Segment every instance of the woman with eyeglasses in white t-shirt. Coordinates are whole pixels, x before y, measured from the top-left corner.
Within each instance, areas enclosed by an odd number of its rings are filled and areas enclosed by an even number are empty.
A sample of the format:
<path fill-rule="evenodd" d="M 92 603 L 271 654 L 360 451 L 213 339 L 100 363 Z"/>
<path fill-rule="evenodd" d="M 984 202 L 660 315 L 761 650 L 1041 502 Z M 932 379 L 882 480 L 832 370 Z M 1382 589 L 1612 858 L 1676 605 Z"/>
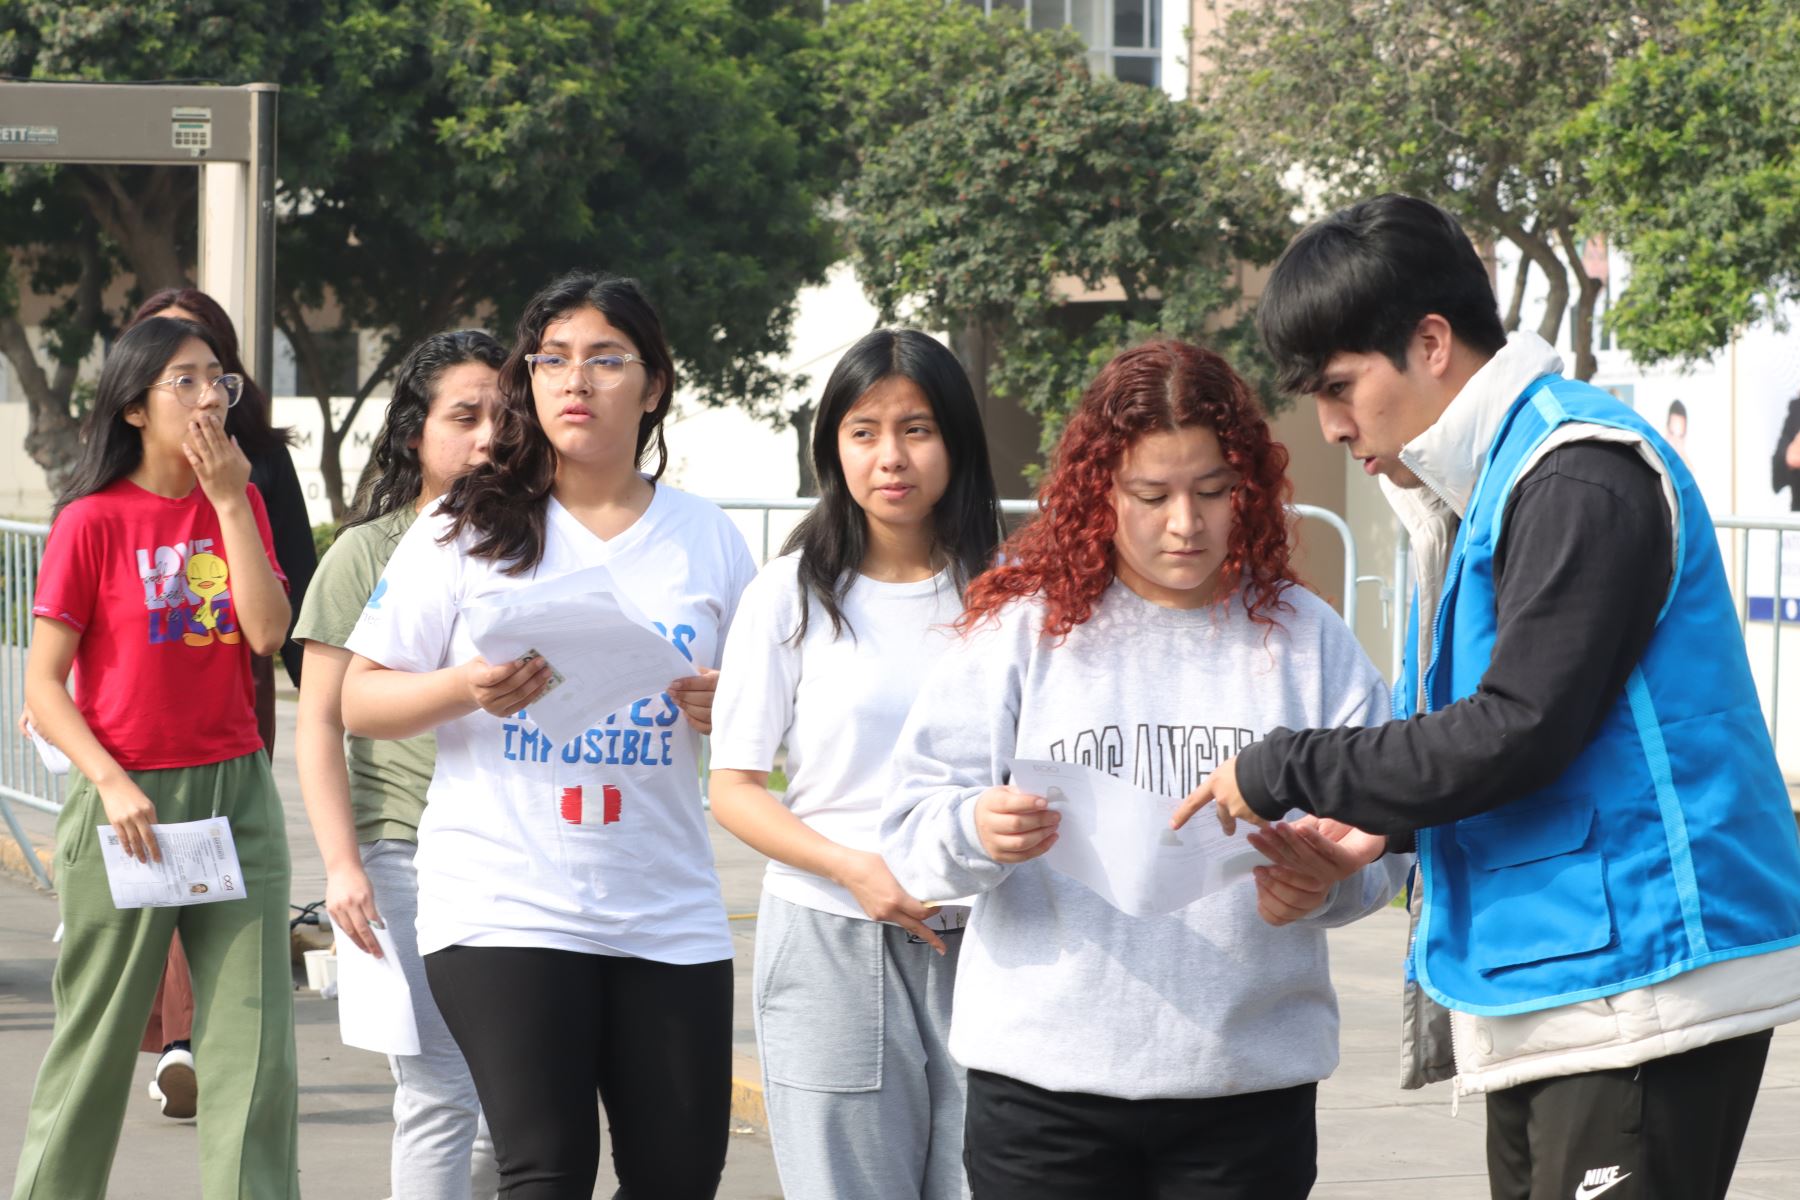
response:
<path fill-rule="evenodd" d="M 625 1195 L 683 1200 L 713 1196 L 721 1176 L 728 1133 L 732 986 L 731 943 L 698 789 L 698 736 L 708 730 L 716 661 L 753 563 L 740 534 L 718 507 L 657 482 L 667 456 L 661 432 L 676 378 L 659 317 L 633 281 L 575 273 L 542 290 L 527 307 L 505 365 L 488 461 L 454 482 L 439 508 L 420 517 L 395 550 L 349 641 L 343 716 L 350 733 L 388 739 L 437 728 L 437 761 L 418 835 L 418 942 L 434 998 L 467 1062 L 493 1135 L 503 1194 L 513 1198 L 590 1197 L 601 1149 L 595 1095 L 606 1112 L 615 1169 Z M 489 665 L 476 653 L 464 607 L 600 564 L 621 591 L 700 672 L 611 712 L 594 712 L 584 733 L 558 744 L 530 720 L 530 705 L 549 687 L 554 663 L 542 656 Z"/>

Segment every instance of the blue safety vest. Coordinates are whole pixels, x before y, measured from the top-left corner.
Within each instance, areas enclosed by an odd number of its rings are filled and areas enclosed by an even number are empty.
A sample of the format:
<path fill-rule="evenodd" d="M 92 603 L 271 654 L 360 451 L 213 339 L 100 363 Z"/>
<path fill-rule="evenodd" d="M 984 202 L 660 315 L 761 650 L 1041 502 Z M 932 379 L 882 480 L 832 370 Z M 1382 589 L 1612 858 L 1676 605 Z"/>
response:
<path fill-rule="evenodd" d="M 1494 563 L 1508 497 L 1534 452 L 1558 426 L 1572 421 L 1630 430 L 1644 438 L 1662 459 L 1679 503 L 1673 583 L 1648 646 L 1594 740 L 1552 784 L 1484 814 L 1417 833 L 1424 902 L 1409 969 L 1433 998 L 1453 1009 L 1489 1016 L 1542 1010 L 1646 986 L 1704 965 L 1800 944 L 1800 841 L 1753 682 L 1710 517 L 1686 465 L 1652 427 L 1608 394 L 1587 384 L 1545 375 L 1516 400 L 1493 440 L 1455 540 L 1436 617 L 1433 659 L 1426 669 L 1424 696 L 1427 712 L 1474 694 L 1489 664 L 1496 635 Z M 1419 698 L 1416 590 L 1403 676 L 1396 690 L 1396 716 L 1409 716 Z"/>

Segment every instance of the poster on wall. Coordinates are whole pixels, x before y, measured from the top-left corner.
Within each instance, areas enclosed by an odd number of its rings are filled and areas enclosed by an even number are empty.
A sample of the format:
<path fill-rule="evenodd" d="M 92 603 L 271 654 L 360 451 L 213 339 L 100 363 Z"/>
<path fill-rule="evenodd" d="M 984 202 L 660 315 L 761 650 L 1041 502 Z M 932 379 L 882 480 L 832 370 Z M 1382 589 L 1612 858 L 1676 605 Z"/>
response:
<path fill-rule="evenodd" d="M 1746 516 L 1800 519 L 1800 333 L 1794 328 L 1800 312 L 1791 306 L 1783 312 L 1784 322 L 1767 321 L 1747 331 L 1735 345 L 1735 374 L 1740 424 L 1740 473 L 1737 511 Z M 1800 621 L 1800 532 L 1751 531 L 1747 559 L 1748 616 L 1752 621 Z"/>
<path fill-rule="evenodd" d="M 1800 305 L 1789 305 L 1779 315 L 1743 332 L 1732 346 L 1699 364 L 1638 366 L 1623 356 L 1602 355 L 1602 367 L 1593 381 L 1629 405 L 1659 430 L 1692 472 L 1712 515 L 1800 521 Z M 1747 596 L 1750 621 L 1800 621 L 1800 529 L 1779 534 L 1770 529 L 1721 537 L 1727 564 Z"/>

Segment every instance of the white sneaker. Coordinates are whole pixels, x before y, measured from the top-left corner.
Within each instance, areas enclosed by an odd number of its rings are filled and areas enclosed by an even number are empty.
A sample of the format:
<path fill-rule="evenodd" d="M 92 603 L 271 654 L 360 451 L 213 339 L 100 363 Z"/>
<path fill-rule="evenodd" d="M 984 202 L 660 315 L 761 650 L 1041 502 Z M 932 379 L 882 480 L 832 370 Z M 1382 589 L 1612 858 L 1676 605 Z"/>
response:
<path fill-rule="evenodd" d="M 162 1053 L 148 1088 L 149 1097 L 159 1103 L 162 1114 L 173 1119 L 185 1119 L 194 1117 L 197 1109 L 197 1080 L 192 1052 L 186 1049 L 174 1048 Z"/>

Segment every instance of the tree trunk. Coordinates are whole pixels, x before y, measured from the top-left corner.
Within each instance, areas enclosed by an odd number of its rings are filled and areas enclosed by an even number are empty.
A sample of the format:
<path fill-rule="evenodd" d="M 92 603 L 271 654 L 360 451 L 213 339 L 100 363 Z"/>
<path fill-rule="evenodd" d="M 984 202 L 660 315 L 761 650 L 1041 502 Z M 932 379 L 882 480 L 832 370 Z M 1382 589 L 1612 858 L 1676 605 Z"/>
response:
<path fill-rule="evenodd" d="M 69 396 L 73 379 L 59 389 L 45 372 L 30 345 L 25 328 L 15 315 L 0 317 L 0 350 L 12 365 L 25 392 L 28 406 L 28 430 L 24 443 L 27 454 L 46 473 L 52 494 L 59 493 L 79 452 L 79 423 L 69 410 Z"/>
<path fill-rule="evenodd" d="M 315 397 L 319 402 L 323 418 L 322 423 L 320 465 L 322 480 L 330 505 L 333 521 L 341 523 L 348 515 L 348 506 L 345 500 L 340 456 L 344 433 L 333 424 L 328 397 Z"/>
<path fill-rule="evenodd" d="M 1604 288 L 1604 280 L 1590 276 L 1586 270 L 1579 247 L 1571 231 L 1566 227 L 1558 227 L 1557 234 L 1578 284 L 1578 293 L 1573 315 L 1571 330 L 1574 359 L 1574 377 L 1583 381 L 1591 380 L 1597 369 L 1597 361 L 1593 348 L 1594 322 L 1596 309 Z"/>
<path fill-rule="evenodd" d="M 192 226 L 197 198 L 197 176 L 190 169 L 174 167 L 138 169 L 98 166 L 72 168 L 88 211 L 119 247 L 140 287 L 147 293 L 167 287 L 186 287 L 192 283 L 182 252 L 184 230 Z"/>
<path fill-rule="evenodd" d="M 816 496 L 820 493 L 812 465 L 811 446 L 817 407 L 813 401 L 807 400 L 789 416 L 789 426 L 794 432 L 798 484 L 797 495 L 803 497 Z"/>
<path fill-rule="evenodd" d="M 315 400 L 321 413 L 321 429 L 319 465 L 333 520 L 342 522 L 348 510 L 343 494 L 340 455 L 342 436 L 333 417 L 330 390 L 318 346 L 295 298 L 290 294 L 277 298 L 276 322 L 288 339 L 295 355 L 298 381 Z"/>
<path fill-rule="evenodd" d="M 1520 326 L 1523 304 L 1531 260 L 1527 257 L 1521 256 L 1515 275 L 1509 305 L 1504 317 L 1503 328 L 1509 334 L 1516 331 Z"/>
<path fill-rule="evenodd" d="M 52 495 L 61 491 L 80 451 L 80 423 L 70 410 L 70 399 L 78 376 L 79 361 L 91 344 L 80 346 L 78 355 L 62 354 L 53 375 L 47 375 L 32 349 L 25 329 L 15 313 L 0 318 L 0 351 L 12 364 L 26 393 L 28 405 L 28 429 L 24 447 L 28 455 L 45 471 Z M 74 307 L 68 327 L 91 330 L 97 326 L 102 310 L 102 292 L 106 271 L 94 229 L 86 227 L 76 252 L 82 268 L 75 284 Z"/>
<path fill-rule="evenodd" d="M 1549 289 L 1538 333 L 1546 341 L 1554 344 L 1569 300 L 1570 291 L 1567 271 L 1550 243 L 1510 212 L 1506 211 L 1490 199 L 1476 201 L 1477 208 L 1496 230 L 1510 241 L 1544 273 Z"/>
<path fill-rule="evenodd" d="M 1536 263 L 1545 275 L 1549 289 L 1544 304 L 1544 309 L 1537 332 L 1545 341 L 1554 345 L 1560 330 L 1564 314 L 1568 306 L 1570 291 L 1566 269 L 1546 241 L 1521 230 L 1523 240 L 1513 239 L 1516 245 Z"/>

